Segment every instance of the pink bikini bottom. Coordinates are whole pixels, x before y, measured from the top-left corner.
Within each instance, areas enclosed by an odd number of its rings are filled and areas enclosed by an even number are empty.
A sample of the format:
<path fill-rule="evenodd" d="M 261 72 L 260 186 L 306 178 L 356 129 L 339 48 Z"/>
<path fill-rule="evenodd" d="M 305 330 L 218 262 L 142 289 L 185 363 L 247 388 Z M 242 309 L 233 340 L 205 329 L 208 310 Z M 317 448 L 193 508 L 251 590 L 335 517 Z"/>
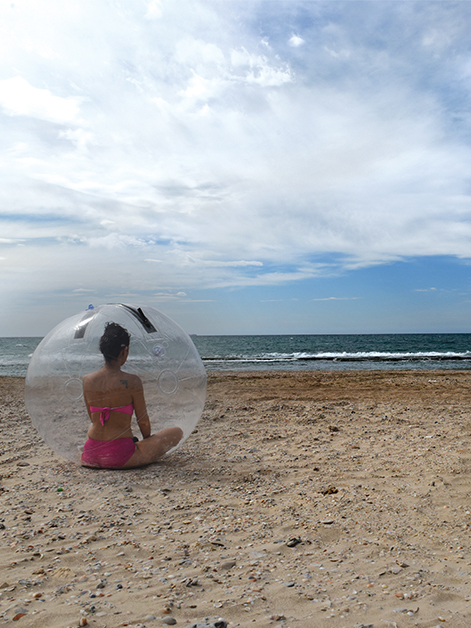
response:
<path fill-rule="evenodd" d="M 119 438 L 109 441 L 101 441 L 88 438 L 84 446 L 81 458 L 82 464 L 92 467 L 101 468 L 115 469 L 123 467 L 132 456 L 137 448 L 133 438 Z"/>

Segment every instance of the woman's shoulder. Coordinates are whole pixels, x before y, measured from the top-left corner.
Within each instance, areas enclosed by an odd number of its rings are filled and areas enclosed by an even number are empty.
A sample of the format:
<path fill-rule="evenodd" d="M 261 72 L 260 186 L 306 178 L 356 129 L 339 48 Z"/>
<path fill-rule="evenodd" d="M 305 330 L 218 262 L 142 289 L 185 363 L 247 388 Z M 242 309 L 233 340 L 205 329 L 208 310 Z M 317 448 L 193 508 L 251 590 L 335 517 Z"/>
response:
<path fill-rule="evenodd" d="M 85 374 L 82 379 L 83 386 L 84 385 L 91 384 L 91 383 L 96 381 L 99 376 L 98 377 L 98 372 L 93 372 L 91 373 Z"/>
<path fill-rule="evenodd" d="M 142 382 L 139 376 L 132 374 L 124 372 L 123 371 L 120 375 L 120 381 L 124 383 L 125 382 L 128 387 L 141 389 L 143 386 L 142 387 Z"/>

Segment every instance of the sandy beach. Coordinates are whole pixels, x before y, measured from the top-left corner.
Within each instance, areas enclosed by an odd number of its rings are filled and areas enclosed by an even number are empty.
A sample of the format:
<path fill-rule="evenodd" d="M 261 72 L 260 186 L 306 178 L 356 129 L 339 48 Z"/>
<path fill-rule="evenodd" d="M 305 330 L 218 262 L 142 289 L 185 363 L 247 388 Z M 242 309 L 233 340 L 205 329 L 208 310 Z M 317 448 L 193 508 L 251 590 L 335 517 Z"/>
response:
<path fill-rule="evenodd" d="M 0 622 L 31 628 L 63 628 L 88 625 L 95 628 L 181 626 L 225 620 L 229 628 L 267 627 L 400 628 L 412 626 L 465 628 L 471 626 L 471 428 L 471 372 L 447 371 L 413 372 L 211 372 L 208 377 L 208 394 L 203 418 L 181 449 L 158 464 L 134 471 L 93 471 L 65 461 L 40 440 L 25 410 L 22 378 L 0 378 L 0 414 L 2 441 L 0 453 Z"/>

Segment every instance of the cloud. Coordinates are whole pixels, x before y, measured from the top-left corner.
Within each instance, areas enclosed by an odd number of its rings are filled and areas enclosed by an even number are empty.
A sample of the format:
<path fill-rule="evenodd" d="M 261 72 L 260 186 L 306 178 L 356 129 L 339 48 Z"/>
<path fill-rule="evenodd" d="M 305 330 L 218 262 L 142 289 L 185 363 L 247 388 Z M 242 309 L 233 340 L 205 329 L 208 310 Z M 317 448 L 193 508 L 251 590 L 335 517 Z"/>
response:
<path fill-rule="evenodd" d="M 162 17 L 162 0 L 148 0 L 147 5 L 146 18 L 151 19 L 157 19 Z"/>
<path fill-rule="evenodd" d="M 422 3 L 369 3 L 197 2 L 154 0 L 141 3 L 124 0 L 119 6 L 100 0 L 58 4 L 47 0 L 39 6 L 33 1 L 2 6 L 0 97 L 1 168 L 0 219 L 2 255 L 9 259 L 2 267 L 2 279 L 14 299 L 28 291 L 52 294 L 87 289 L 125 294 L 128 286 L 147 295 L 163 289 L 189 293 L 189 289 L 285 285 L 416 256 L 447 255 L 469 258 L 471 231 L 469 115 L 466 106 L 469 94 L 468 28 L 471 11 L 467 3 L 431 3 L 425 13 Z"/>
<path fill-rule="evenodd" d="M 63 98 L 56 96 L 46 89 L 40 89 L 32 86 L 23 78 L 19 76 L 0 81 L 0 106 L 10 115 L 30 116 L 36 118 L 61 124 L 78 122 L 80 100 L 75 97 Z"/>
<path fill-rule="evenodd" d="M 289 40 L 289 45 L 295 48 L 302 46 L 305 42 L 306 41 L 302 38 L 298 36 L 293 34 Z"/>
<path fill-rule="evenodd" d="M 233 267 L 231 268 L 240 267 L 247 267 L 252 266 L 258 267 L 263 266 L 263 263 L 258 261 L 247 261 L 245 260 L 229 261 L 205 260 L 199 260 L 199 262 L 205 266 L 218 267 L 227 267 L 225 268 Z"/>
<path fill-rule="evenodd" d="M 91 248 L 105 248 L 109 250 L 112 249 L 126 249 L 129 247 L 145 247 L 147 243 L 142 239 L 122 234 L 112 233 L 108 235 L 100 237 L 92 237 L 88 239 L 88 243 Z"/>
<path fill-rule="evenodd" d="M 311 299 L 314 301 L 336 301 L 353 300 L 357 300 L 362 297 L 327 297 L 323 298 L 319 298 Z"/>

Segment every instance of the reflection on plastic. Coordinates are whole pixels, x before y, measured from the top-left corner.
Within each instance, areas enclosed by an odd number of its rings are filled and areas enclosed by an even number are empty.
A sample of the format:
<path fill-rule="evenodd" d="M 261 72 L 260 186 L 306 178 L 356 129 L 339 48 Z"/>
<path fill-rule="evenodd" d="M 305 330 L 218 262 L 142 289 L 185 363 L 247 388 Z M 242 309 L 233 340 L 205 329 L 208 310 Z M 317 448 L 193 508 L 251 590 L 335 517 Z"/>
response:
<path fill-rule="evenodd" d="M 202 413 L 206 395 L 206 372 L 200 357 L 190 337 L 173 321 L 153 308 L 116 304 L 108 304 L 89 308 L 59 324 L 39 344 L 30 361 L 26 379 L 26 405 L 34 426 L 51 448 L 67 459 L 79 462 L 81 449 L 86 439 L 90 420 L 83 400 L 82 379 L 84 375 L 103 367 L 103 358 L 99 350 L 99 341 L 107 322 L 115 322 L 126 328 L 131 334 L 130 354 L 123 370 L 138 375 L 142 380 L 152 432 L 156 432 L 165 427 L 178 426 L 183 430 L 184 436 L 180 444 L 191 434 Z M 140 434 L 137 425 L 132 419 L 134 434 Z"/>

